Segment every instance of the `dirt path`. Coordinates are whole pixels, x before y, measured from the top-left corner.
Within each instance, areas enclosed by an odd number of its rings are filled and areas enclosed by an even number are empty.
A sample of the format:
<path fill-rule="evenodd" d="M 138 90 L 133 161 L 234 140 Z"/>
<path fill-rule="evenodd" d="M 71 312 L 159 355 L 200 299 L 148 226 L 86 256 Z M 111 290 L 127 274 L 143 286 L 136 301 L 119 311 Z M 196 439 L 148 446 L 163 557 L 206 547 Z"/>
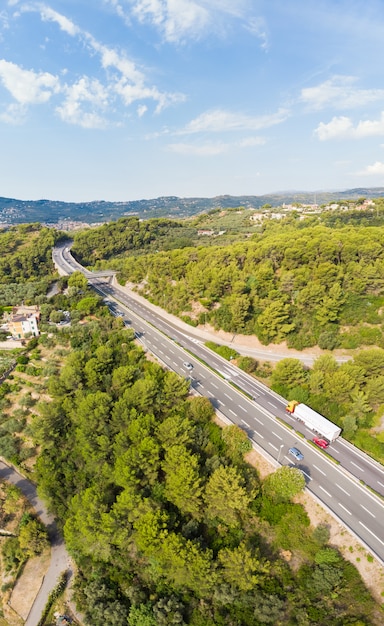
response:
<path fill-rule="evenodd" d="M 51 545 L 51 557 L 49 566 L 44 577 L 38 593 L 29 612 L 29 614 L 25 622 L 25 626 L 37 626 L 50 593 L 56 586 L 60 576 L 64 571 L 68 571 L 71 577 L 73 574 L 73 568 L 71 560 L 66 550 L 63 539 L 58 531 L 54 518 L 48 511 L 42 500 L 38 497 L 35 485 L 10 466 L 0 460 L 0 479 L 8 482 L 17 486 L 33 507 L 37 515 L 47 528 Z"/>

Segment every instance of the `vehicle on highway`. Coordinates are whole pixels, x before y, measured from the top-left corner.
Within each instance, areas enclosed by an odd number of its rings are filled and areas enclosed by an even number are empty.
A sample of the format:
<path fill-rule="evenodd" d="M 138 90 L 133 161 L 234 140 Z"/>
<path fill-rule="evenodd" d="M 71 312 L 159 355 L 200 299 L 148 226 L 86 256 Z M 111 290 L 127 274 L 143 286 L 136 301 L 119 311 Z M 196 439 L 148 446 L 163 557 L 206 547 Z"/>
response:
<path fill-rule="evenodd" d="M 193 369 L 193 365 L 189 362 L 183 362 L 183 365 L 186 369 L 191 370 Z"/>
<path fill-rule="evenodd" d="M 292 456 L 298 461 L 300 461 L 304 459 L 304 456 L 298 448 L 294 447 L 291 447 L 288 452 Z"/>
<path fill-rule="evenodd" d="M 312 440 L 316 445 L 323 449 L 325 449 L 329 446 L 329 442 L 326 440 L 321 438 L 315 437 Z"/>
<path fill-rule="evenodd" d="M 305 424 L 310 429 L 314 432 L 325 438 L 329 441 L 335 441 L 341 432 L 341 428 L 331 422 L 308 406 L 295 400 L 291 400 L 286 407 L 286 411 L 294 417 Z"/>

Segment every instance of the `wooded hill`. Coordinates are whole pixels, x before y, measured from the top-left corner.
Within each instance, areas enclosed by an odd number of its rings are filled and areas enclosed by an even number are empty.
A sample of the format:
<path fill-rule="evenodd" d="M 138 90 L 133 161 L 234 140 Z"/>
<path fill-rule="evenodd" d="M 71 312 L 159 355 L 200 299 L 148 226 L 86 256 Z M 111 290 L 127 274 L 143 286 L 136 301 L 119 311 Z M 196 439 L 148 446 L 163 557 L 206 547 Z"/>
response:
<path fill-rule="evenodd" d="M 171 624 L 198 626 L 273 626 L 381 625 L 383 613 L 368 593 L 353 565 L 343 559 L 337 550 L 329 545 L 329 529 L 324 526 L 311 527 L 307 513 L 291 500 L 304 486 L 304 476 L 295 468 L 284 467 L 262 481 L 243 456 L 251 448 L 245 433 L 236 427 L 221 429 L 212 421 L 213 409 L 207 398 L 191 398 L 187 381 L 146 358 L 130 330 L 123 329 L 121 320 L 112 318 L 100 298 L 88 290 L 85 277 L 76 274 L 58 284 L 69 288 L 41 304 L 41 337 L 30 340 L 26 355 L 19 356 L 13 377 L 1 387 L 1 451 L 7 458 L 30 467 L 32 454 L 38 454 L 35 473 L 40 490 L 61 522 L 67 544 L 78 565 L 77 592 L 79 607 L 90 626 L 161 626 Z M 277 369 L 273 383 L 279 385 L 307 384 L 307 373 L 289 363 Z M 322 362 L 310 388 L 327 390 L 337 378 L 331 363 Z M 358 363 L 349 372 L 353 376 L 366 367 L 367 377 L 381 374 L 384 366 L 379 354 L 378 359 Z M 11 413 L 12 396 L 19 393 L 23 374 L 31 391 L 23 397 L 23 410 Z M 64 309 L 70 312 L 71 326 L 55 326 Z M 129 244 L 134 248 L 147 230 L 146 223 L 138 227 L 138 239 Z M 39 228 L 23 237 L 24 245 L 39 235 Z M 52 354 L 41 357 L 42 348 L 51 348 Z M 339 382 L 342 387 L 347 371 L 343 370 Z M 36 405 L 36 393 L 42 399 Z"/>
<path fill-rule="evenodd" d="M 225 195 L 208 198 L 201 197 L 181 198 L 174 196 L 167 196 L 158 198 L 116 202 L 100 200 L 79 203 L 71 202 L 55 201 L 47 199 L 35 200 L 24 200 L 0 197 L 0 223 L 15 224 L 30 222 L 41 222 L 47 224 L 54 224 L 64 220 L 85 222 L 90 224 L 111 221 L 127 215 L 136 215 L 144 219 L 163 217 L 181 218 L 191 216 L 217 208 L 228 208 L 238 206 L 249 208 L 259 208 L 266 204 L 276 207 L 286 203 L 311 203 L 315 201 L 322 204 L 340 200 L 356 199 L 360 197 L 378 198 L 384 196 L 384 188 L 358 188 L 342 191 L 319 191 L 315 193 L 300 191 L 283 192 L 258 196 L 235 196 Z"/>
<path fill-rule="evenodd" d="M 249 216 L 246 210 L 233 210 L 226 214 L 238 220 L 236 229 L 227 228 L 224 237 L 197 237 L 196 231 L 211 218 L 223 219 L 221 211 L 184 224 L 165 220 L 142 222 L 134 218 L 126 219 L 76 235 L 73 252 L 80 262 L 97 267 L 112 267 L 118 270 L 118 279 L 122 284 L 128 281 L 138 285 L 141 294 L 193 325 L 209 322 L 216 328 L 234 333 L 255 334 L 263 344 L 286 342 L 288 346 L 299 350 L 316 345 L 324 349 L 353 348 L 369 345 L 384 346 L 382 307 L 384 303 L 384 201 L 377 201 L 374 209 L 328 212 L 307 218 L 295 212 L 279 220 L 267 219 L 245 231 L 244 222 Z M 201 245 L 191 246 L 197 239 Z"/>

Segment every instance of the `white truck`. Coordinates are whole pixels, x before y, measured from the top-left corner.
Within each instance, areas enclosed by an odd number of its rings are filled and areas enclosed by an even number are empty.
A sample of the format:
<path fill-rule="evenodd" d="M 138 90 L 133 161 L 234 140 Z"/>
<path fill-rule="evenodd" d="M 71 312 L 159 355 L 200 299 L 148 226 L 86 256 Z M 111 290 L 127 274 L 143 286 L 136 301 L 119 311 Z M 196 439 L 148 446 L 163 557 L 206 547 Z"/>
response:
<path fill-rule="evenodd" d="M 310 429 L 323 437 L 330 442 L 334 441 L 341 434 L 341 428 L 340 428 L 305 404 L 294 401 L 290 401 L 286 407 L 286 411 L 291 414 L 297 419 L 305 424 Z"/>

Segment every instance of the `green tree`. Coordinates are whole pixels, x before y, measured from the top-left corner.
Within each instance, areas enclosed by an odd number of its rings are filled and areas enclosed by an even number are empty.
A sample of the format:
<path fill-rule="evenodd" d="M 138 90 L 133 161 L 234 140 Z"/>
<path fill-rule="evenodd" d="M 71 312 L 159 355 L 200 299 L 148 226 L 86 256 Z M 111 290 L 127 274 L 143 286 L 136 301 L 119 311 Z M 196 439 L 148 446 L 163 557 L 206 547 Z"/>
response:
<path fill-rule="evenodd" d="M 50 314 L 49 319 L 50 321 L 54 323 L 58 323 L 64 319 L 64 315 L 62 311 L 53 310 Z"/>
<path fill-rule="evenodd" d="M 291 358 L 285 358 L 277 363 L 272 373 L 271 379 L 272 387 L 275 388 L 280 388 L 288 390 L 305 384 L 308 376 L 306 369 L 299 359 Z"/>
<path fill-rule="evenodd" d="M 302 472 L 297 468 L 286 466 L 282 466 L 265 478 L 263 485 L 263 491 L 266 496 L 276 502 L 283 502 L 291 500 L 297 494 L 304 490 L 305 486 L 305 479 Z"/>
<path fill-rule="evenodd" d="M 81 299 L 76 305 L 76 309 L 85 315 L 89 315 L 95 313 L 100 301 L 98 297 L 92 296 L 88 296 Z"/>
<path fill-rule="evenodd" d="M 152 606 L 149 604 L 141 604 L 138 606 L 132 605 L 129 612 L 128 621 L 129 626 L 158 626 L 158 622 L 153 613 Z"/>
<path fill-rule="evenodd" d="M 357 419 L 355 415 L 353 414 L 348 413 L 343 419 L 343 425 L 344 435 L 347 439 L 351 439 L 354 435 L 357 430 Z"/>
<path fill-rule="evenodd" d="M 372 408 L 376 411 L 384 402 L 384 375 L 369 379 L 365 387 L 365 392 L 369 403 Z"/>
<path fill-rule="evenodd" d="M 162 464 L 162 468 L 165 474 L 165 496 L 178 507 L 183 514 L 190 514 L 196 517 L 200 517 L 201 513 L 201 497 L 202 493 L 201 482 L 199 475 L 199 461 L 197 456 L 191 453 L 182 445 L 174 445 L 167 449 L 164 460 Z"/>
<path fill-rule="evenodd" d="M 231 527 L 239 524 L 241 515 L 244 515 L 250 502 L 250 498 L 246 491 L 244 484 L 244 480 L 234 467 L 225 467 L 221 466 L 213 472 L 207 483 L 204 496 L 205 504 L 205 512 L 209 520 L 219 520 Z"/>
<path fill-rule="evenodd" d="M 242 429 L 235 425 L 224 427 L 222 432 L 222 436 L 227 446 L 230 457 L 235 461 L 242 458 L 246 453 L 252 450 L 252 445 L 246 433 Z"/>
<path fill-rule="evenodd" d="M 68 279 L 68 287 L 71 288 L 73 293 L 76 294 L 86 290 L 87 288 L 88 282 L 86 278 L 83 273 L 79 271 L 74 271 L 76 272 L 72 273 Z"/>
<path fill-rule="evenodd" d="M 32 518 L 20 526 L 19 535 L 18 534 L 20 548 L 29 557 L 35 556 L 41 554 L 49 545 L 47 532 L 43 524 L 39 520 Z"/>
<path fill-rule="evenodd" d="M 220 573 L 225 581 L 230 585 L 244 592 L 252 591 L 260 582 L 261 578 L 269 571 L 269 564 L 261 561 L 259 555 L 253 552 L 242 542 L 235 549 L 225 548 L 219 551 L 218 556 L 218 561 L 222 569 Z"/>
<path fill-rule="evenodd" d="M 277 300 L 271 302 L 257 318 L 257 333 L 261 341 L 266 344 L 274 342 L 275 343 L 279 343 L 284 340 L 287 335 L 294 330 L 295 324 L 290 321 L 290 305 L 286 303 Z"/>
<path fill-rule="evenodd" d="M 367 379 L 371 377 L 376 376 L 384 375 L 384 350 L 380 348 L 370 348 L 362 351 L 354 357 L 354 363 L 362 368 L 365 372 Z"/>

